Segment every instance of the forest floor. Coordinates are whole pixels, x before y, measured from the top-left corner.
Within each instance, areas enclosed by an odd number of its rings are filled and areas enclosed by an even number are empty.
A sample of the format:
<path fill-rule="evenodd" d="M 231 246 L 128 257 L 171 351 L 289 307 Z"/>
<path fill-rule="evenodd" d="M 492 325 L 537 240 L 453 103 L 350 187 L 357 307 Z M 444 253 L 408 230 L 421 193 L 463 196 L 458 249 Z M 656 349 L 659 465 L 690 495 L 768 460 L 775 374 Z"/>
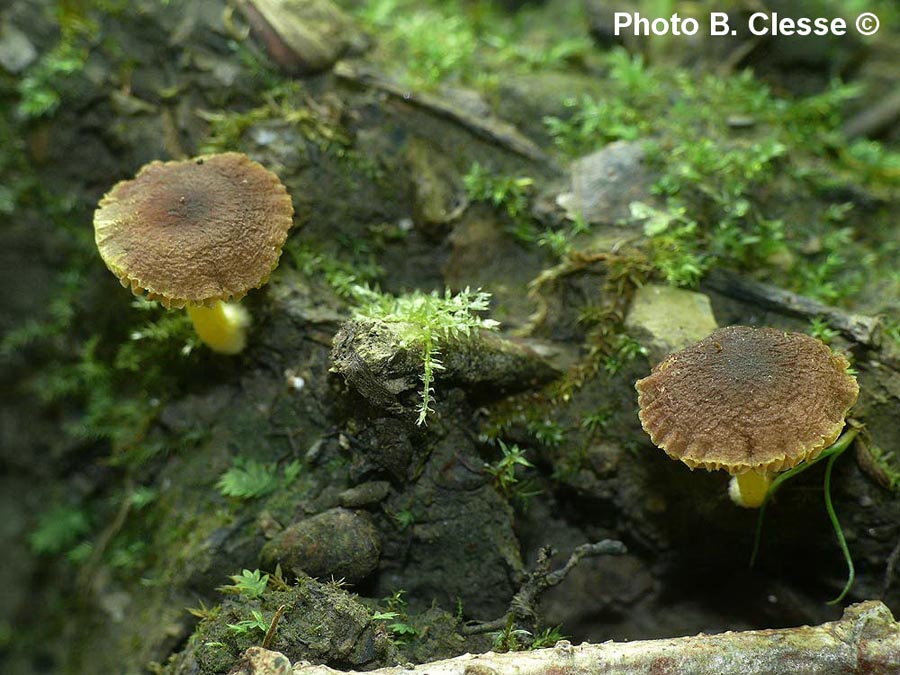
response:
<path fill-rule="evenodd" d="M 848 569 L 823 503 L 824 462 L 785 484 L 767 510 L 757 564 L 749 566 L 759 513 L 730 503 L 725 472 L 691 471 L 653 446 L 638 420 L 635 383 L 668 353 L 729 324 L 768 326 L 812 334 L 849 358 L 861 388 L 851 416 L 863 431 L 834 467 L 830 490 L 857 575 L 842 604 L 878 598 L 900 613 L 900 305 L 899 11 L 892 2 L 870 1 L 883 26 L 870 38 L 615 38 L 603 2 L 421 1 L 254 3 L 282 13 L 272 26 L 299 26 L 285 52 L 248 1 L 34 0 L 0 5 L 0 335 L 0 535 L 7 581 L 0 589 L 0 670 L 4 673 L 227 673 L 244 649 L 264 642 L 292 659 L 360 670 L 482 651 L 533 649 L 560 639 L 597 642 L 821 623 L 838 618 Z M 132 296 L 105 267 L 94 244 L 93 211 L 103 195 L 149 162 L 242 151 L 278 175 L 294 199 L 295 223 L 270 282 L 243 300 L 253 317 L 247 349 L 237 356 L 219 356 L 198 343 L 186 315 Z M 579 547 L 604 541 L 550 588 L 547 580 Z M 810 0 L 821 15 L 848 14 L 857 4 Z M 723 11 L 746 18 L 746 3 L 723 0 Z M 697 3 L 672 2 L 685 16 Z"/>

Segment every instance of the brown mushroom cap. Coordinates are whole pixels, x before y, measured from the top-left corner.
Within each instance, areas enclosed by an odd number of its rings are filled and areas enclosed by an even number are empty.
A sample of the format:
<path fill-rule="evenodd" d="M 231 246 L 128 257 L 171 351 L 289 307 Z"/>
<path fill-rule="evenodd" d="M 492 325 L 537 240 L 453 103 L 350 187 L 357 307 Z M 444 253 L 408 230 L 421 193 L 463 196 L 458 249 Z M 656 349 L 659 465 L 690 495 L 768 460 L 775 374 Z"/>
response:
<path fill-rule="evenodd" d="M 857 398 L 859 388 L 854 377 L 847 372 L 849 364 L 844 356 L 832 352 L 824 343 L 807 335 L 766 328 L 732 326 L 719 329 L 708 337 L 668 357 L 654 367 L 650 375 L 636 383 L 642 426 L 656 445 L 692 468 L 723 469 L 734 475 L 752 470 L 761 473 L 782 471 L 814 457 L 835 441 L 844 425 L 844 417 Z"/>
<path fill-rule="evenodd" d="M 293 221 L 293 209 L 290 197 L 276 175 L 241 153 L 230 152 L 181 161 L 163 162 L 155 161 L 143 167 L 134 179 L 118 182 L 101 201 L 94 217 L 95 239 L 102 258 L 112 272 L 137 295 L 144 294 L 168 307 L 182 307 L 188 304 L 211 304 L 219 300 L 240 299 L 251 289 L 263 285 L 278 263 L 282 246 Z"/>

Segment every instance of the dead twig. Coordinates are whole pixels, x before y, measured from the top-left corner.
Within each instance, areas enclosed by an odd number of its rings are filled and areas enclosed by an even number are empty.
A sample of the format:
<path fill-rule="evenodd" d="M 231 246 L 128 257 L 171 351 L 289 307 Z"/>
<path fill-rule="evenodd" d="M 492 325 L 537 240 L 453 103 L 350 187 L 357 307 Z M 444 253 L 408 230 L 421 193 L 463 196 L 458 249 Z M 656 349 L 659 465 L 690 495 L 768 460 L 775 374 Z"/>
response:
<path fill-rule="evenodd" d="M 702 288 L 785 315 L 809 319 L 820 318 L 826 319 L 829 325 L 857 344 L 873 349 L 878 347 L 881 321 L 878 317 L 849 313 L 801 295 L 767 284 L 756 281 L 724 269 L 713 269 L 702 282 Z"/>
<path fill-rule="evenodd" d="M 616 540 L 603 540 L 596 543 L 583 544 L 575 549 L 564 566 L 554 571 L 550 570 L 550 561 L 554 553 L 550 547 L 544 547 L 540 551 L 534 568 L 520 589 L 512 599 L 508 612 L 503 616 L 493 621 L 466 626 L 461 629 L 464 634 L 472 635 L 503 630 L 511 620 L 527 625 L 533 629 L 537 623 L 537 613 L 536 608 L 542 594 L 551 587 L 559 584 L 583 558 L 604 555 L 621 555 L 627 552 L 624 544 Z"/>
<path fill-rule="evenodd" d="M 124 495 L 114 518 L 100 535 L 94 544 L 90 557 L 83 566 L 76 579 L 76 586 L 82 594 L 86 596 L 92 591 L 101 567 L 101 562 L 109 544 L 121 530 L 125 524 L 133 505 L 134 486 L 129 479 L 124 492 Z"/>
<path fill-rule="evenodd" d="M 416 91 L 388 79 L 370 69 L 345 61 L 340 61 L 334 67 L 333 71 L 337 77 L 361 85 L 373 88 L 453 122 L 486 140 L 530 160 L 542 163 L 550 163 L 549 158 L 535 143 L 521 134 L 512 124 L 489 116 L 477 117 L 466 112 L 444 98 L 421 91 Z"/>
<path fill-rule="evenodd" d="M 843 133 L 849 139 L 854 139 L 862 137 L 876 137 L 892 128 L 900 118 L 900 86 L 872 105 L 866 107 L 846 122 L 843 127 Z"/>
<path fill-rule="evenodd" d="M 881 595 L 883 599 L 887 594 L 893 582 L 894 576 L 894 572 L 900 559 L 900 539 L 898 539 L 897 543 L 889 555 L 886 562 Z"/>
<path fill-rule="evenodd" d="M 286 606 L 281 604 L 276 611 L 271 621 L 263 641 L 262 646 L 263 649 L 268 649 L 273 641 L 279 621 L 283 614 Z"/>

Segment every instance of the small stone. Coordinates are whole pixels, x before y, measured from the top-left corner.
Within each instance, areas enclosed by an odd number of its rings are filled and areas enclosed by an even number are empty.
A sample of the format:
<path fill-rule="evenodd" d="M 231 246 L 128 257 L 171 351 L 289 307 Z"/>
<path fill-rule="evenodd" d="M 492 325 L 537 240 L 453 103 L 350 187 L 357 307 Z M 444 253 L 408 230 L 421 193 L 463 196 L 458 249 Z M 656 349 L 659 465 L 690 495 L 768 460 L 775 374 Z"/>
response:
<path fill-rule="evenodd" d="M 587 0 L 584 4 L 584 10 L 591 35 L 602 47 L 607 48 L 615 46 L 632 46 L 636 40 L 626 31 L 620 31 L 615 28 L 615 14 L 620 11 L 625 12 L 630 9 L 627 3 L 617 2 L 611 2 L 607 0 Z"/>
<path fill-rule="evenodd" d="M 257 647 L 251 647 L 244 652 L 234 667 L 229 671 L 228 675 L 290 675 L 292 668 L 290 660 L 282 653 Z"/>
<path fill-rule="evenodd" d="M 266 539 L 272 539 L 283 530 L 283 528 L 274 517 L 271 512 L 267 510 L 262 510 L 257 517 L 257 522 Z"/>
<path fill-rule="evenodd" d="M 23 71 L 37 59 L 37 52 L 35 48 L 23 32 L 11 24 L 5 22 L 0 24 L 0 65 L 10 73 L 17 74 Z"/>
<path fill-rule="evenodd" d="M 329 0 L 238 0 L 238 5 L 248 22 L 255 37 L 262 43 L 272 59 L 289 74 L 311 74 L 328 70 L 358 39 L 359 32 L 354 26 L 350 17 Z"/>
<path fill-rule="evenodd" d="M 618 141 L 609 144 L 599 151 L 573 161 L 570 168 L 571 176 L 571 191 L 557 196 L 557 204 L 566 211 L 566 216 L 573 220 L 580 218 L 589 223 L 615 224 L 630 217 L 630 204 L 635 201 L 654 202 L 651 189 L 654 178 L 644 163 L 645 154 L 642 143 L 637 141 Z"/>
<path fill-rule="evenodd" d="M 468 202 L 452 163 L 446 154 L 438 147 L 424 140 L 414 139 L 408 145 L 406 155 L 409 164 L 413 191 L 413 212 L 415 223 L 427 233 L 433 235 L 446 235 L 445 225 L 459 218 L 467 206 Z"/>
<path fill-rule="evenodd" d="M 602 477 L 614 475 L 617 469 L 621 459 L 623 451 L 620 445 L 606 441 L 602 441 L 590 445 L 587 450 L 587 461 L 596 476 Z"/>
<path fill-rule="evenodd" d="M 726 122 L 729 127 L 739 129 L 750 128 L 756 125 L 756 120 L 754 117 L 747 115 L 731 115 L 726 118 Z"/>
<path fill-rule="evenodd" d="M 280 563 L 283 569 L 297 576 L 304 574 L 315 577 L 341 579 L 351 584 L 359 583 L 377 568 L 380 552 L 380 541 L 377 531 L 367 515 L 340 508 L 335 508 L 291 525 L 263 546 L 260 556 L 263 564 L 271 568 Z"/>
<path fill-rule="evenodd" d="M 387 496 L 390 490 L 390 483 L 387 481 L 370 481 L 343 491 L 338 495 L 338 499 L 341 505 L 347 508 L 360 508 L 374 505 L 384 500 Z"/>
<path fill-rule="evenodd" d="M 636 291 L 625 320 L 625 326 L 629 333 L 647 349 L 651 364 L 657 363 L 670 353 L 680 350 L 706 337 L 718 328 L 708 297 L 701 293 L 660 285 L 645 285 Z"/>

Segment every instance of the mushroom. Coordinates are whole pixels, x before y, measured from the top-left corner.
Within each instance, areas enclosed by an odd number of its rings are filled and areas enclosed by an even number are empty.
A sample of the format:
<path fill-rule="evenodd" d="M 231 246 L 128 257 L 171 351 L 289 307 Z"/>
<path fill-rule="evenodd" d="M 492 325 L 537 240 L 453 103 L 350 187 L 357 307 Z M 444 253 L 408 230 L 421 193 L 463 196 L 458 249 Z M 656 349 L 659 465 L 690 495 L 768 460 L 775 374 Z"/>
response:
<path fill-rule="evenodd" d="M 136 295 L 159 301 L 165 308 L 186 308 L 200 339 L 216 352 L 233 355 L 244 349 L 249 315 L 241 306 L 223 301 L 236 301 L 265 283 L 278 262 L 285 239 L 293 221 L 293 202 L 278 177 L 242 153 L 230 152 L 181 161 L 154 161 L 144 166 L 133 179 L 119 182 L 102 198 L 94 216 L 95 239 L 100 254 L 109 269 Z"/>
<path fill-rule="evenodd" d="M 766 328 L 731 326 L 719 329 L 701 341 L 667 357 L 654 367 L 650 375 L 636 382 L 641 423 L 653 442 L 671 457 L 687 464 L 691 469 L 724 470 L 733 476 L 729 489 L 731 499 L 741 506 L 757 507 L 762 504 L 773 475 L 816 457 L 836 440 L 844 425 L 844 417 L 857 399 L 859 388 L 845 357 L 834 353 L 823 342 L 807 335 Z"/>

